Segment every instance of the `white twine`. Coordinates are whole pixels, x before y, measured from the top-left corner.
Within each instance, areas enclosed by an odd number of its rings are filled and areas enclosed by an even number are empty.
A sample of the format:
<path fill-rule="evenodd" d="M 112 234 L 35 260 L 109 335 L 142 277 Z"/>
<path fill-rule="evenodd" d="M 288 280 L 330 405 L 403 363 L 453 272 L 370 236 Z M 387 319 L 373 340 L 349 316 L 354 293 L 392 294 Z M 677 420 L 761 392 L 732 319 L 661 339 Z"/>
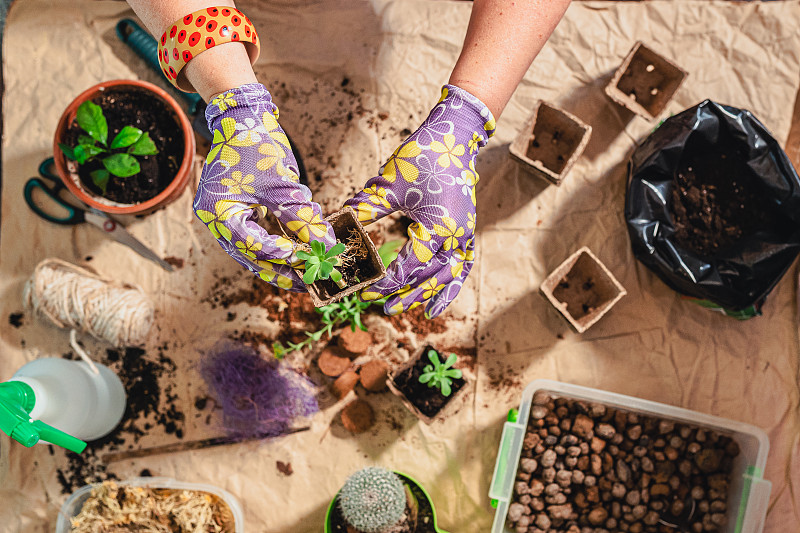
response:
<path fill-rule="evenodd" d="M 140 288 L 113 280 L 106 280 L 87 270 L 59 259 L 50 258 L 40 262 L 23 288 L 23 301 L 26 309 L 45 317 L 59 327 L 77 329 L 118 347 L 144 344 L 154 319 L 154 306 Z"/>
<path fill-rule="evenodd" d="M 70 332 L 70 344 L 73 349 L 79 356 L 89 367 L 91 371 L 95 374 L 99 374 L 99 371 L 93 361 L 88 354 L 82 347 L 79 343 L 77 339 L 77 330 L 73 329 Z"/>

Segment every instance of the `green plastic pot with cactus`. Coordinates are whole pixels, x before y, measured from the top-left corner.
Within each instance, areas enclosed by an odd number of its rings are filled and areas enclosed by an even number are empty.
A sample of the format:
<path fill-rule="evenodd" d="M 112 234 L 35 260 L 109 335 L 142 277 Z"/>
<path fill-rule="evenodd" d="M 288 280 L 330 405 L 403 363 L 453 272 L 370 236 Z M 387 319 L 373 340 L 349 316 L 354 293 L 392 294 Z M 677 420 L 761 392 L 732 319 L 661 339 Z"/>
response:
<path fill-rule="evenodd" d="M 351 475 L 331 503 L 327 511 L 324 530 L 325 533 L 447 533 L 436 526 L 436 515 L 431 498 L 422 486 L 408 475 L 378 467 L 367 467 Z"/>

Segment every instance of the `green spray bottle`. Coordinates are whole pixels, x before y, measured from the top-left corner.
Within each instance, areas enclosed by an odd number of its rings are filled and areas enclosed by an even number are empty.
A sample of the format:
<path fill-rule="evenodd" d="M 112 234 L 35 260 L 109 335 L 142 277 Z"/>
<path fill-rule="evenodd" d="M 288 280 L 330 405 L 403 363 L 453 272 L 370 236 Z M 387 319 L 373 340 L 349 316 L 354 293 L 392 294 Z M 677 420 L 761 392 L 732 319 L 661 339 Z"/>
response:
<path fill-rule="evenodd" d="M 125 390 L 119 378 L 109 369 L 103 365 L 96 363 L 90 366 L 86 363 L 55 358 L 44 358 L 32 361 L 19 369 L 9 381 L 0 384 L 0 430 L 27 447 L 31 447 L 41 440 L 60 446 L 77 453 L 82 452 L 86 446 L 85 440 L 94 440 L 111 432 L 121 419 L 125 409 Z"/>

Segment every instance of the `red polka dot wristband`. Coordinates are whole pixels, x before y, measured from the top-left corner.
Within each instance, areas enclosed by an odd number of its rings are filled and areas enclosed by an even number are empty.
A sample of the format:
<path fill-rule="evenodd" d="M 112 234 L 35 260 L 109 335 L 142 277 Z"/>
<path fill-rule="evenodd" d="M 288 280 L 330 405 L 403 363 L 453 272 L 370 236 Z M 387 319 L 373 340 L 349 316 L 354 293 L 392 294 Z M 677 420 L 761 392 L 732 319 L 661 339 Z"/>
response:
<path fill-rule="evenodd" d="M 171 83 L 184 92 L 196 92 L 181 71 L 186 64 L 199 54 L 217 45 L 230 42 L 241 42 L 245 44 L 251 63 L 254 64 L 259 55 L 260 45 L 257 34 L 249 18 L 236 8 L 228 7 L 211 7 L 196 11 L 184 17 L 169 27 L 160 38 L 158 52 L 160 65 L 164 74 Z"/>

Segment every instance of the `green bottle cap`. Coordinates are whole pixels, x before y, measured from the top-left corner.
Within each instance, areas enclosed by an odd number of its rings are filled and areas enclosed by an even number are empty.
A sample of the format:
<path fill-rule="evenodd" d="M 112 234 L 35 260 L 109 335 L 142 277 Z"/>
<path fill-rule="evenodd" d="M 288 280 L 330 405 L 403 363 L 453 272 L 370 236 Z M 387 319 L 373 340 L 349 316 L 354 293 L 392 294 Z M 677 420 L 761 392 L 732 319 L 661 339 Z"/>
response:
<path fill-rule="evenodd" d="M 30 418 L 30 413 L 35 404 L 35 395 L 32 387 L 26 383 L 19 381 L 0 382 L 0 430 L 27 447 L 32 447 L 42 438 L 51 443 L 65 448 L 76 453 L 82 452 L 86 448 L 86 443 L 40 421 L 35 421 Z"/>

